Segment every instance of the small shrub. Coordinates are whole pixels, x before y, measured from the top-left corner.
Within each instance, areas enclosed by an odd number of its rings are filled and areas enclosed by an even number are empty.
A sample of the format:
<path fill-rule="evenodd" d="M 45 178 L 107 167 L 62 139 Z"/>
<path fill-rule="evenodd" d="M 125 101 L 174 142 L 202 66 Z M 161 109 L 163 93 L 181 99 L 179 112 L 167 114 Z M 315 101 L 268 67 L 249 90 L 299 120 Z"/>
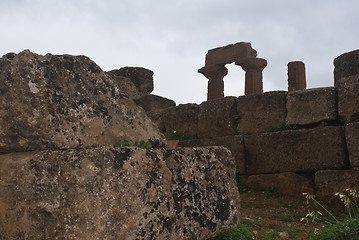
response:
<path fill-rule="evenodd" d="M 277 187 L 271 186 L 264 189 L 264 194 L 268 196 L 275 197 L 280 197 L 281 195 L 280 191 L 279 193 L 278 190 L 275 188 Z"/>
<path fill-rule="evenodd" d="M 286 118 L 284 118 L 281 123 L 277 126 L 273 126 L 267 129 L 267 132 L 274 132 L 288 130 L 293 130 L 298 129 L 298 126 L 288 126 L 286 123 Z"/>
<path fill-rule="evenodd" d="M 239 123 L 240 123 L 241 117 L 239 114 L 234 114 L 231 118 L 232 122 L 235 127 L 236 129 Z"/>
<path fill-rule="evenodd" d="M 323 223 L 323 228 L 315 231 L 313 236 L 310 239 L 326 240 L 333 239 L 359 240 L 359 207 L 358 203 L 359 197 L 356 190 L 349 188 L 345 190 L 350 194 L 336 193 L 336 194 L 340 199 L 343 203 L 348 213 L 348 217 L 343 220 L 337 218 L 326 208 L 311 195 L 306 193 L 303 193 L 307 200 L 308 206 L 310 201 L 317 205 L 325 211 L 329 217 L 325 217 L 320 211 L 312 211 L 308 210 L 308 214 L 300 220 L 302 221 L 311 222 L 317 221 Z"/>
<path fill-rule="evenodd" d="M 190 135 L 187 133 L 183 133 L 177 132 L 176 130 L 174 131 L 173 132 L 170 137 L 166 138 L 168 140 L 177 140 L 181 141 L 188 140 L 192 139 Z"/>
<path fill-rule="evenodd" d="M 221 238 L 223 240 L 249 240 L 253 239 L 253 235 L 251 234 L 249 229 L 244 225 L 243 224 L 240 224 L 236 227 L 234 227 L 220 230 L 217 234 L 217 236 Z"/>
<path fill-rule="evenodd" d="M 238 173 L 236 176 L 236 181 L 238 190 L 240 193 L 243 192 L 247 192 L 251 190 L 251 187 L 250 186 L 246 184 L 241 181 L 240 176 Z"/>
<path fill-rule="evenodd" d="M 322 240 L 334 240 L 332 239 L 338 240 L 342 239 L 349 240 L 358 240 L 359 238 L 359 219 L 353 218 L 349 218 L 342 221 L 338 221 L 323 228 L 314 232 L 309 239 Z"/>

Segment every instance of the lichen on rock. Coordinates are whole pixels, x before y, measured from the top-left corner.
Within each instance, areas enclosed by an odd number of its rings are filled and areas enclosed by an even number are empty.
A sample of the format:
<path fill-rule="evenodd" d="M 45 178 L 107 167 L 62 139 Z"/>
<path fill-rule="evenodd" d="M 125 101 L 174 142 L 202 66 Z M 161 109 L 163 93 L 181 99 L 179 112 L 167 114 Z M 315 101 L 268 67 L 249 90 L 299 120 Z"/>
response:
<path fill-rule="evenodd" d="M 153 142 L 157 145 L 162 145 L 163 137 L 156 127 L 146 115 L 144 111 L 134 103 L 111 76 L 107 74 L 97 65 L 87 57 L 83 56 L 59 55 L 48 54 L 43 56 L 25 50 L 19 54 L 9 53 L 0 58 L 0 152 L 8 152 L 32 150 L 81 148 L 113 144 L 114 142 L 124 140 L 139 141 L 144 140 Z"/>

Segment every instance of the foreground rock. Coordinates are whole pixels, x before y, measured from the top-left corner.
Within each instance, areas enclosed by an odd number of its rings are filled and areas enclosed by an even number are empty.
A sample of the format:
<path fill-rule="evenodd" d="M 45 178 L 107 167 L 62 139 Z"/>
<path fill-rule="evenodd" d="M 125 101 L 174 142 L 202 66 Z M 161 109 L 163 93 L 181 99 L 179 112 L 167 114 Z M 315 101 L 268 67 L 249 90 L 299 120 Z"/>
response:
<path fill-rule="evenodd" d="M 11 53 L 4 56 L 0 59 L 0 152 L 8 152 L 34 150 L 80 148 L 113 144 L 113 142 L 127 140 L 137 141 L 146 140 L 161 146 L 163 137 L 157 128 L 140 108 L 128 97 L 119 84 L 103 72 L 95 63 L 85 56 L 76 56 L 64 55 L 58 56 L 49 54 L 42 56 L 26 50 L 18 54 Z"/>
<path fill-rule="evenodd" d="M 105 239 L 110 240 L 127 239 L 206 239 L 213 236 L 220 226 L 227 226 L 239 224 L 239 196 L 235 181 L 235 171 L 230 152 L 224 148 L 217 147 L 205 148 L 187 148 L 168 150 L 162 149 L 150 150 L 135 148 L 121 148 L 104 147 L 82 150 L 50 151 L 39 151 L 20 153 L 0 154 L 0 239 Z"/>

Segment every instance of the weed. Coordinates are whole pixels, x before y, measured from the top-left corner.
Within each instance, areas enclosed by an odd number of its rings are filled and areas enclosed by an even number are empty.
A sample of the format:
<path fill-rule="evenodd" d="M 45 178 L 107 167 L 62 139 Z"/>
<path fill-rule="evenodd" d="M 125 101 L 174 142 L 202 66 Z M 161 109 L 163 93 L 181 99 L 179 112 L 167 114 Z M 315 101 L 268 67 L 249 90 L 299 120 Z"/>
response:
<path fill-rule="evenodd" d="M 286 118 L 284 118 L 281 123 L 277 126 L 273 126 L 267 129 L 267 132 L 274 132 L 288 130 L 293 130 L 298 129 L 298 126 L 288 126 L 286 122 Z"/>
<path fill-rule="evenodd" d="M 251 190 L 251 187 L 247 184 L 243 183 L 240 178 L 240 175 L 238 174 L 237 173 L 236 178 L 237 186 L 238 190 L 240 193 L 243 192 L 247 192 Z"/>
<path fill-rule="evenodd" d="M 266 188 L 265 188 L 263 192 L 265 195 L 273 197 L 280 197 L 281 195 L 280 191 L 279 193 L 278 190 L 275 188 L 277 187 L 271 186 Z"/>
<path fill-rule="evenodd" d="M 181 141 L 188 140 L 192 139 L 190 135 L 187 133 L 182 133 L 178 132 L 175 130 L 174 130 L 170 137 L 167 138 L 167 140 L 177 140 Z"/>
<path fill-rule="evenodd" d="M 232 135 L 239 135 L 240 133 L 237 128 L 239 123 L 240 123 L 241 117 L 239 114 L 234 114 L 231 118 L 231 120 L 233 125 L 234 131 L 233 129 Z"/>
<path fill-rule="evenodd" d="M 234 114 L 231 119 L 232 122 L 235 127 L 236 129 L 239 123 L 240 123 L 241 117 L 239 114 Z"/>
<path fill-rule="evenodd" d="M 253 235 L 251 234 L 249 229 L 244 225 L 243 224 L 240 224 L 236 227 L 234 227 L 220 230 L 217 234 L 217 236 L 221 238 L 223 240 L 249 240 L 253 239 Z"/>
<path fill-rule="evenodd" d="M 347 211 L 348 215 L 343 221 L 337 218 L 326 208 L 310 194 L 304 193 L 302 194 L 306 197 L 308 206 L 310 202 L 312 202 L 320 207 L 329 216 L 325 216 L 319 211 L 312 211 L 308 210 L 308 214 L 304 217 L 300 221 L 313 222 L 315 221 L 323 223 L 323 228 L 315 230 L 313 235 L 311 239 L 324 239 L 322 240 L 331 239 L 359 239 L 359 204 L 358 206 L 359 196 L 356 190 L 349 188 L 345 190 L 350 194 L 336 193 L 336 194 L 344 205 Z"/>

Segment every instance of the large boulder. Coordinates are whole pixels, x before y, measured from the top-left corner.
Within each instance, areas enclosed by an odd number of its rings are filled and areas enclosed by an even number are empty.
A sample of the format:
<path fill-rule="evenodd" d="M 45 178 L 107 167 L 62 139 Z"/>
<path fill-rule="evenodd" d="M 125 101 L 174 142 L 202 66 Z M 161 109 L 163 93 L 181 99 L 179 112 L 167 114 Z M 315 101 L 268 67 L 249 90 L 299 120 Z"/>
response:
<path fill-rule="evenodd" d="M 315 124 L 323 122 L 326 123 L 330 123 L 336 121 L 338 116 L 337 111 L 337 93 L 336 88 L 332 87 L 328 87 L 326 88 L 320 88 L 305 90 L 294 91 L 287 94 L 287 114 L 286 123 L 289 125 L 304 125 Z"/>
<path fill-rule="evenodd" d="M 120 76 L 128 78 L 133 82 L 139 92 L 142 93 L 148 94 L 152 92 L 154 88 L 153 79 L 153 75 L 154 73 L 150 70 L 145 68 L 139 67 L 124 67 L 116 70 L 112 70 L 111 73 L 117 76 Z"/>
<path fill-rule="evenodd" d="M 271 127 L 280 125 L 283 120 L 286 116 L 286 92 L 282 91 L 275 91 L 273 92 L 268 92 L 261 94 L 257 94 L 244 96 L 240 96 L 238 99 L 237 112 L 240 117 L 240 121 L 237 128 L 240 133 L 244 134 L 262 132 L 264 132 Z"/>
<path fill-rule="evenodd" d="M 38 151 L 2 154 L 0 156 L 0 239 L 6 240 L 15 239 L 106 239 L 111 240 L 124 239 L 128 240 L 141 239 L 207 239 L 214 236 L 220 227 L 235 225 L 239 223 L 239 195 L 235 180 L 235 171 L 230 152 L 221 147 L 199 148 L 187 148 L 167 150 L 160 148 L 153 150 L 142 149 L 133 147 L 125 148 L 99 147 L 99 148 L 52 151 Z"/>
<path fill-rule="evenodd" d="M 356 77 L 356 79 L 359 79 L 359 50 L 355 50 L 350 52 L 344 53 L 336 58 L 334 60 L 334 85 L 336 86 L 340 83 L 345 82 L 349 80 L 348 77 Z"/>
<path fill-rule="evenodd" d="M 349 188 L 359 190 L 359 171 L 351 170 L 347 170 L 322 170 L 315 173 L 315 183 L 317 192 L 316 195 L 320 197 L 334 197 L 335 194 L 339 192 L 349 194 L 345 190 Z"/>
<path fill-rule="evenodd" d="M 183 141 L 180 141 L 178 144 L 179 147 L 187 147 L 210 146 L 221 146 L 225 147 L 229 150 L 230 150 L 233 156 L 233 161 L 235 162 L 236 172 L 240 174 L 246 174 L 245 157 L 245 153 L 243 137 L 242 135 L 235 135 L 233 136 L 226 136 L 213 138 L 201 139 L 195 139 Z"/>
<path fill-rule="evenodd" d="M 84 148 L 94 146 L 110 145 L 117 141 L 129 140 L 136 141 L 151 141 L 158 145 L 162 144 L 163 136 L 156 127 L 146 115 L 142 108 L 138 107 L 124 92 L 120 91 L 121 87 L 118 82 L 109 77 L 95 63 L 85 56 L 55 55 L 48 54 L 44 57 L 26 50 L 18 54 L 11 53 L 4 56 L 0 59 L 0 152 L 7 152 L 33 150 L 52 149 Z"/>
<path fill-rule="evenodd" d="M 344 169 L 348 167 L 345 142 L 344 127 L 336 127 L 321 127 L 313 129 L 307 129 L 283 131 L 279 132 L 248 135 L 244 136 L 244 142 L 246 153 L 246 164 L 247 174 L 277 173 L 282 172 L 305 172 L 309 173 L 324 169 Z"/>
<path fill-rule="evenodd" d="M 348 77 L 347 76 L 346 81 L 341 82 L 337 85 L 338 93 L 338 113 L 341 123 L 358 122 L 359 120 L 359 100 L 358 96 L 359 88 L 359 75 L 356 77 Z"/>
<path fill-rule="evenodd" d="M 236 131 L 237 125 L 233 120 L 233 118 L 237 113 L 237 97 L 226 97 L 223 98 L 212 100 L 201 103 L 199 107 L 198 120 L 198 138 L 210 138 L 228 135 L 232 134 Z"/>
<path fill-rule="evenodd" d="M 165 137 L 169 137 L 173 136 L 176 131 L 177 136 L 178 135 L 188 134 L 191 138 L 197 138 L 198 130 L 198 119 L 199 105 L 190 103 L 191 104 L 180 104 L 179 106 L 167 108 L 161 111 L 161 117 L 157 117 L 157 119 L 161 119 L 161 125 L 162 123 L 165 130 Z M 155 121 L 159 124 L 159 120 Z"/>
<path fill-rule="evenodd" d="M 356 123 L 351 123 L 347 124 L 345 132 L 345 135 L 348 152 L 349 158 L 349 162 L 351 167 L 357 170 L 359 170 L 359 122 L 354 122 Z"/>
<path fill-rule="evenodd" d="M 176 104 L 173 100 L 167 99 L 167 98 L 151 94 L 145 94 L 142 96 L 134 99 L 135 103 L 143 108 L 146 112 L 147 113 L 151 113 L 149 112 L 154 111 L 171 107 L 175 107 L 177 105 Z"/>

